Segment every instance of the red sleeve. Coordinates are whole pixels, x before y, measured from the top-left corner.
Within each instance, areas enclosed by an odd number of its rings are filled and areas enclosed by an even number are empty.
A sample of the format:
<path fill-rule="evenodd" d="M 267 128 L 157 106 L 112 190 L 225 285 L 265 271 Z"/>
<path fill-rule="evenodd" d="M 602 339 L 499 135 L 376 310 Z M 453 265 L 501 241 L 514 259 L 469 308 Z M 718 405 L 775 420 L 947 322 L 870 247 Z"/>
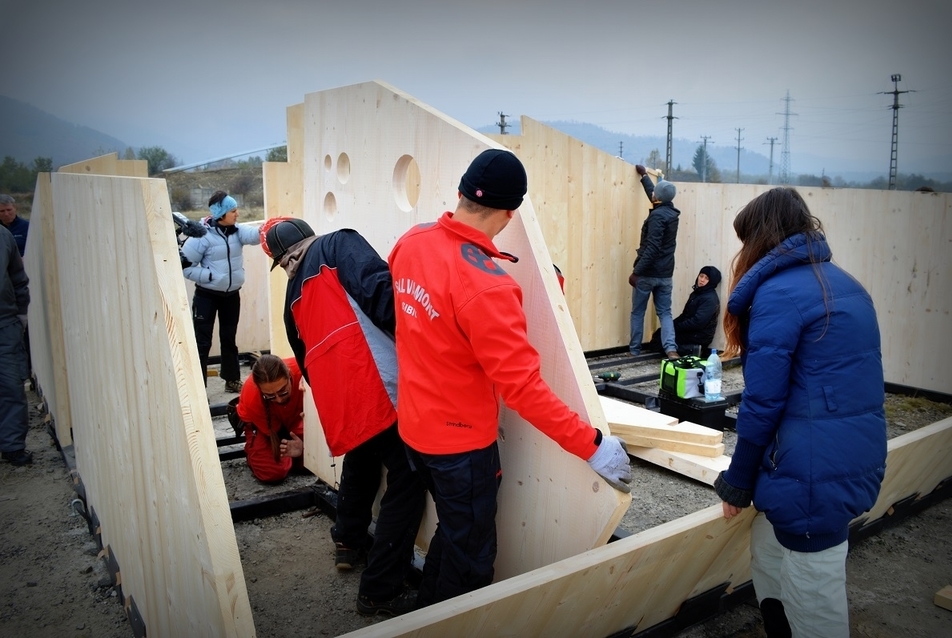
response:
<path fill-rule="evenodd" d="M 595 453 L 596 430 L 562 402 L 541 377 L 539 353 L 528 342 L 526 318 L 522 306 L 521 289 L 514 283 L 491 287 L 482 291 L 460 309 L 457 317 L 461 327 L 469 337 L 475 354 L 487 375 L 498 388 L 506 405 L 569 452 L 586 460 Z"/>

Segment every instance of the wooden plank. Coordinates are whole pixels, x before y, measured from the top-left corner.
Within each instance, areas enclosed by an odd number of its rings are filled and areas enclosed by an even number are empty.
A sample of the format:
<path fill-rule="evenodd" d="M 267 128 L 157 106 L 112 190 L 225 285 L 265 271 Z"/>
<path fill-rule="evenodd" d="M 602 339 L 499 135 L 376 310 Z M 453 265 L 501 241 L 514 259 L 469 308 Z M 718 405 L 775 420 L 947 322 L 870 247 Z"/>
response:
<path fill-rule="evenodd" d="M 948 585 L 937 591 L 934 597 L 934 604 L 948 610 L 952 610 L 952 585 Z"/>
<path fill-rule="evenodd" d="M 303 191 L 304 217 L 319 234 L 350 226 L 360 231 L 384 258 L 398 238 L 415 223 L 431 221 L 455 206 L 459 178 L 475 155 L 496 145 L 490 140 L 390 86 L 373 82 L 306 95 L 304 100 Z M 500 541 L 495 574 L 500 580 L 607 542 L 631 499 L 610 488 L 582 462 L 506 409 L 502 410 L 500 446 L 505 476 L 499 495 L 497 523 Z M 543 377 L 570 406 L 602 430 L 608 431 L 577 335 L 558 286 L 530 196 L 497 241 L 497 246 L 520 257 L 519 263 L 506 268 L 522 287 L 531 343 L 541 352 Z M 416 206 L 406 207 L 407 194 L 396 191 L 394 175 L 409 155 L 419 168 L 419 197 Z"/>
<path fill-rule="evenodd" d="M 252 636 L 254 627 L 200 371 L 164 180 L 57 173 L 51 175 L 55 243 L 61 294 L 65 349 L 77 469 L 86 488 L 87 502 L 100 518 L 102 541 L 121 568 L 123 596 L 132 597 L 151 635 Z"/>
<path fill-rule="evenodd" d="M 623 432 L 627 435 L 678 441 L 709 446 L 715 446 L 722 443 L 723 432 L 712 428 L 689 422 L 664 423 L 663 421 L 670 418 L 629 403 L 600 395 L 600 401 L 613 434 Z"/>
<path fill-rule="evenodd" d="M 730 466 L 731 457 L 723 455 L 711 457 L 666 450 L 652 447 L 628 447 L 629 455 L 668 469 L 687 477 L 707 484 L 712 485 L 720 472 L 725 470 Z"/>
<path fill-rule="evenodd" d="M 727 592 L 750 579 L 749 528 L 755 509 L 747 507 L 741 516 L 725 522 L 719 504 L 671 522 L 468 594 L 345 635 L 352 637 L 383 636 L 439 637 L 449 635 L 461 638 L 489 635 L 524 636 L 553 635 L 604 636 L 644 630 L 673 617 L 685 600 L 727 583 Z M 929 427 L 919 436 L 903 435 L 891 446 L 887 460 L 887 482 L 873 511 L 885 513 L 892 503 L 915 493 L 926 494 L 936 486 L 931 472 L 921 477 L 913 472 L 889 472 L 889 466 L 925 466 L 936 459 L 933 450 L 944 456 L 943 468 L 934 474 L 951 474 L 948 465 L 952 460 L 952 418 Z"/>
<path fill-rule="evenodd" d="M 710 458 L 722 456 L 725 449 L 724 443 L 709 445 L 674 440 L 662 439 L 654 437 L 641 435 L 628 431 L 627 427 L 614 424 L 610 424 L 612 434 L 622 439 L 629 447 L 643 447 L 656 448 L 667 451 L 685 453 Z"/>
<path fill-rule="evenodd" d="M 62 447 L 72 444 L 69 386 L 64 342 L 57 254 L 55 247 L 55 227 L 50 173 L 40 173 L 37 178 L 30 220 L 32 230 L 29 236 L 24 259 L 25 267 L 30 278 L 31 303 L 29 309 L 30 340 L 32 369 L 49 411 L 53 418 L 57 439 Z"/>

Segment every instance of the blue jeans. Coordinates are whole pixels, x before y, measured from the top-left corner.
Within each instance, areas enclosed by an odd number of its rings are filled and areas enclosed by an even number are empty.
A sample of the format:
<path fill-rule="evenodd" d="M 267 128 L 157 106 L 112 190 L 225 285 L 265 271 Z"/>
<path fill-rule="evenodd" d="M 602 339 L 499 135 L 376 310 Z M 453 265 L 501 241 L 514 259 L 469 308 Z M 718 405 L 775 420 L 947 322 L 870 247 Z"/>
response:
<path fill-rule="evenodd" d="M 630 333 L 629 352 L 634 355 L 640 354 L 643 338 L 644 321 L 649 295 L 653 297 L 656 313 L 660 320 L 661 332 L 661 341 L 665 351 L 677 351 L 677 347 L 671 309 L 673 282 L 672 278 L 639 277 L 637 283 L 632 292 L 632 309 L 630 317 Z"/>
<path fill-rule="evenodd" d="M 28 404 L 23 382 L 27 377 L 27 357 L 24 347 L 24 330 L 20 321 L 15 316 L 0 320 L 3 324 L 0 328 L 0 452 L 10 453 L 24 450 L 29 421 Z"/>

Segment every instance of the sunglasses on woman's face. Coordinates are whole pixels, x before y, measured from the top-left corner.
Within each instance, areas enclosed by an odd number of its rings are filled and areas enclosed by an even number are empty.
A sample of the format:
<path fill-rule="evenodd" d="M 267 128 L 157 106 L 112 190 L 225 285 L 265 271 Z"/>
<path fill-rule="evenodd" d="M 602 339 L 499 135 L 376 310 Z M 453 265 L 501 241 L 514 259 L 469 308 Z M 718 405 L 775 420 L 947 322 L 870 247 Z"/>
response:
<path fill-rule="evenodd" d="M 272 401 L 276 399 L 283 399 L 289 396 L 291 391 L 290 382 L 289 378 L 285 383 L 284 387 L 280 390 L 273 394 L 266 394 L 262 393 L 261 396 L 264 401 Z"/>

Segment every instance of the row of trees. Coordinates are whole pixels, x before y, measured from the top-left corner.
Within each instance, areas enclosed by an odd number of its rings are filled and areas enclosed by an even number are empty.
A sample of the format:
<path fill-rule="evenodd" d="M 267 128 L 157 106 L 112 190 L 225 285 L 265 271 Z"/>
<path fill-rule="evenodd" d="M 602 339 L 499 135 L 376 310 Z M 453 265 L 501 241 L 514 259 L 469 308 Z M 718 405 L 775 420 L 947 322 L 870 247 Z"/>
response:
<path fill-rule="evenodd" d="M 17 161 L 11 156 L 6 156 L 0 166 L 0 193 L 30 193 L 34 191 L 37 175 L 41 172 L 52 172 L 52 158 L 46 157 L 37 157 L 28 165 Z"/>

